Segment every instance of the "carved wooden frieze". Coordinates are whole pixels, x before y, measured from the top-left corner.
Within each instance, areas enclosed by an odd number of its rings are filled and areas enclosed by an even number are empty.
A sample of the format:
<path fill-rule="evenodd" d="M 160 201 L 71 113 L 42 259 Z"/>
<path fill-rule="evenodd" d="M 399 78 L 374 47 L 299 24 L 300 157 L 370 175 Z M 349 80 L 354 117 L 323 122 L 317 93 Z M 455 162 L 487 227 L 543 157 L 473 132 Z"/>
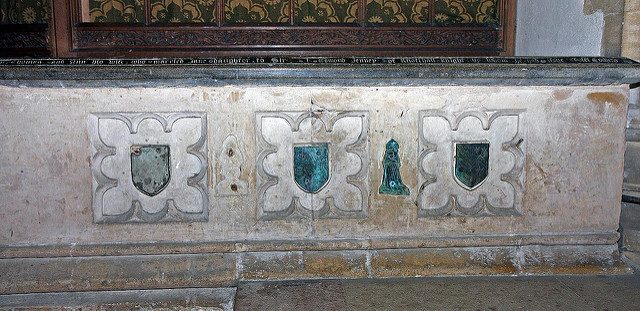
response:
<path fill-rule="evenodd" d="M 12 25 L 3 25 L 0 21 L 0 57 L 13 56 L 48 56 L 51 54 L 48 34 L 48 28 L 46 24 Z"/>
<path fill-rule="evenodd" d="M 257 159 L 256 159 L 258 199 L 258 218 L 264 220 L 284 219 L 300 217 L 321 218 L 361 218 L 367 216 L 369 187 L 368 178 L 369 165 L 368 138 L 368 113 L 361 111 L 332 112 L 326 111 L 314 112 L 256 112 Z"/>
<path fill-rule="evenodd" d="M 93 200 L 94 222 L 103 223 L 204 221 L 208 220 L 207 135 L 206 115 L 202 113 L 179 112 L 177 113 L 94 113 L 89 116 L 88 127 L 91 144 L 91 168 L 93 179 Z"/>
<path fill-rule="evenodd" d="M 500 216 L 519 215 L 522 201 L 524 179 L 525 141 L 521 128 L 521 120 L 524 110 L 508 110 L 474 110 L 458 112 L 452 112 L 441 110 L 429 110 L 421 111 L 419 120 L 420 152 L 418 163 L 419 192 L 417 200 L 419 217 L 448 216 Z"/>

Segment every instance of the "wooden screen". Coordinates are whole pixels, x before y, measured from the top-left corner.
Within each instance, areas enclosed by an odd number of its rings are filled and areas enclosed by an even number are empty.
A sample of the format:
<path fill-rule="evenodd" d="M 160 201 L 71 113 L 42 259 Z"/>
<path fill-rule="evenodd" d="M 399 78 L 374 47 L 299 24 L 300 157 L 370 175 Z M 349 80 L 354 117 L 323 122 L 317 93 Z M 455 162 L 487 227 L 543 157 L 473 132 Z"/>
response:
<path fill-rule="evenodd" d="M 400 55 L 511 55 L 513 51 L 513 33 L 515 13 L 515 1 L 511 0 L 79 0 L 53 0 L 56 23 L 56 48 L 59 56 L 112 57 L 185 56 L 257 56 L 274 55 L 303 56 L 371 56 Z"/>
<path fill-rule="evenodd" d="M 513 54 L 516 0 L 53 0 L 52 13 L 48 9 L 48 0 L 6 0 L 0 8 L 0 56 L 12 55 L 10 50 L 31 51 L 23 55 L 48 55 L 50 50 L 57 57 L 195 57 L 240 56 L 508 56 Z M 12 21 L 6 12 L 12 12 Z"/>

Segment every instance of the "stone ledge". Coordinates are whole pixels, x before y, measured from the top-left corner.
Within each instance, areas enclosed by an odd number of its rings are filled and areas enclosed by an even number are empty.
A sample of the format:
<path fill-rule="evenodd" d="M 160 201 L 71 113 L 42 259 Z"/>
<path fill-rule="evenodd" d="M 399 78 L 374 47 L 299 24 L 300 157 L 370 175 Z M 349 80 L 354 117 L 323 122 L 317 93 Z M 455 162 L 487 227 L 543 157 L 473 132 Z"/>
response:
<path fill-rule="evenodd" d="M 40 292 L 148 289 L 208 287 L 236 285 L 238 281 L 385 278 L 436 276 L 505 275 L 536 275 L 559 274 L 582 275 L 607 274 L 625 274 L 633 272 L 621 259 L 616 245 L 577 245 L 573 246 L 524 246 L 445 248 L 393 249 L 366 251 L 317 251 L 244 253 L 240 254 L 218 253 L 207 254 L 62 258 L 25 258 L 0 260 L 0 294 L 19 294 Z"/>
<path fill-rule="evenodd" d="M 208 288 L 153 290 L 140 290 L 93 292 L 67 292 L 0 295 L 0 310 L 23 310 L 27 309 L 46 310 L 151 310 L 174 310 L 233 311 L 236 288 Z"/>
<path fill-rule="evenodd" d="M 0 294 L 34 293 L 39 292 L 123 290 L 204 287 L 224 287 L 236 284 L 236 255 L 232 254 L 217 253 L 211 254 L 140 256 L 57 258 L 34 258 L 6 259 L 0 260 Z"/>
<path fill-rule="evenodd" d="M 251 85 L 270 86 L 401 86 L 439 85 L 517 86 L 588 85 L 632 84 L 640 81 L 640 64 L 627 59 L 590 57 L 518 58 L 442 58 L 424 57 L 378 58 L 264 58 L 177 59 L 72 59 L 0 60 L 0 85 L 14 86 L 69 87 L 131 87 Z"/>

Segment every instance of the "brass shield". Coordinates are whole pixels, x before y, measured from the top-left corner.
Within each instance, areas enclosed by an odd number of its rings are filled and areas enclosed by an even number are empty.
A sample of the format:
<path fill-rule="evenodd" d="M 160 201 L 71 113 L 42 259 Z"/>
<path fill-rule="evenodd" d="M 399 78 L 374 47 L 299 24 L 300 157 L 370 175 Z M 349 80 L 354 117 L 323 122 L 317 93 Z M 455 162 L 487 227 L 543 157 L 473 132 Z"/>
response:
<path fill-rule="evenodd" d="M 328 144 L 324 143 L 320 144 L 301 146 L 294 146 L 294 178 L 297 185 L 304 191 L 308 193 L 318 193 L 328 182 L 330 173 L 329 166 L 329 149 Z"/>
<path fill-rule="evenodd" d="M 162 192 L 168 186 L 170 179 L 170 148 L 166 145 L 147 145 L 143 146 L 131 146 L 131 174 L 133 183 L 136 189 L 148 196 L 154 196 Z"/>
<path fill-rule="evenodd" d="M 489 172 L 489 143 L 457 143 L 455 146 L 455 168 L 454 175 L 458 183 L 469 190 L 473 190 L 482 184 L 487 179 Z"/>

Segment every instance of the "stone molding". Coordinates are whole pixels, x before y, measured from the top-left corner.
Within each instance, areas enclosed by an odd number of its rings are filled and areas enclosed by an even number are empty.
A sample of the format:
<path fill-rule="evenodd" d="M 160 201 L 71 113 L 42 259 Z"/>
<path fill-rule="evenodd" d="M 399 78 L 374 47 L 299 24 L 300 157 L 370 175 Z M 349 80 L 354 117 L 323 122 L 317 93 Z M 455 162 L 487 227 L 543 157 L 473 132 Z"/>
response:
<path fill-rule="evenodd" d="M 629 84 L 640 82 L 640 64 L 627 59 L 594 57 L 510 58 L 479 57 L 473 58 L 462 57 L 452 58 L 424 57 L 373 58 L 291 58 L 266 57 L 258 58 L 174 59 L 14 59 L 0 60 L 0 85 L 15 86 L 29 85 L 47 87 L 105 87 L 124 86 L 131 87 L 192 86 L 260 85 L 269 86 L 368 86 L 475 85 L 505 86 L 510 85 L 546 86 L 561 85 L 596 85 Z"/>
<path fill-rule="evenodd" d="M 175 288 L 222 287 L 235 286 L 239 281 L 386 278 L 409 277 L 493 275 L 510 275 L 514 276 L 559 274 L 578 275 L 594 275 L 629 274 L 633 271 L 622 261 L 616 245 L 573 245 L 551 246 L 532 245 L 522 246 L 447 248 L 424 248 L 408 249 L 402 248 L 369 250 L 257 252 L 186 254 L 165 254 L 149 256 L 110 256 L 0 259 L 0 294 L 13 294 L 62 291 L 68 292 L 81 291 L 126 290 Z"/>
<path fill-rule="evenodd" d="M 614 245 L 619 239 L 619 233 L 584 233 L 562 234 L 552 234 L 485 235 L 466 236 L 400 237 L 349 239 L 314 238 L 313 240 L 276 240 L 262 241 L 258 240 L 194 242 L 151 242 L 108 244 L 90 244 L 26 246 L 14 246 L 0 245 L 0 259 L 22 258 L 117 256 L 180 254 L 209 253 L 273 252 L 306 251 L 372 250 L 401 248 L 410 249 L 420 248 L 467 247 L 525 246 L 534 245 Z"/>

